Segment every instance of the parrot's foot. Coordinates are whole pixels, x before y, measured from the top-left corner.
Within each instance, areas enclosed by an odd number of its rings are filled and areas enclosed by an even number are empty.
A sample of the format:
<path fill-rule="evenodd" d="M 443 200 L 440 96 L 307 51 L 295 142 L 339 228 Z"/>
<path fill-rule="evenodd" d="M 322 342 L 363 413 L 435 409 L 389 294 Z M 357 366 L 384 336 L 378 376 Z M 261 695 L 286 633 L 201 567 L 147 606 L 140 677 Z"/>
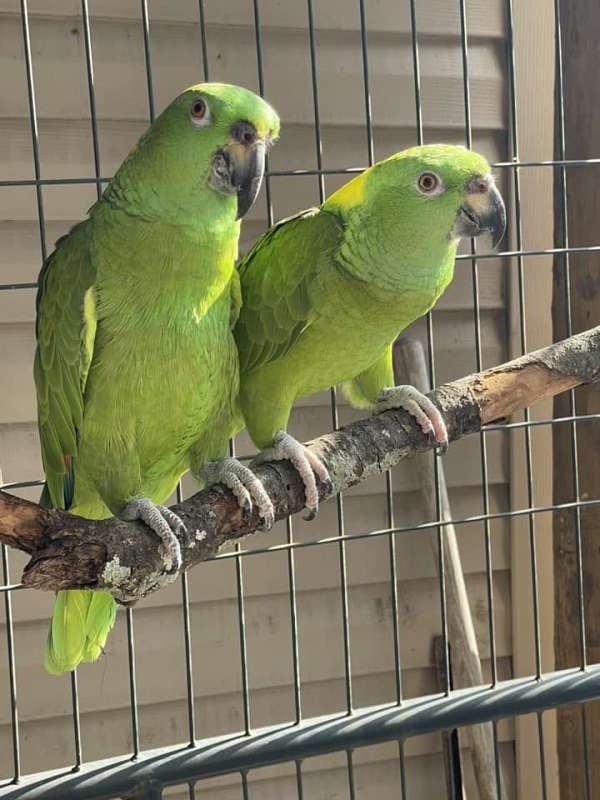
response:
<path fill-rule="evenodd" d="M 135 497 L 128 502 L 119 515 L 122 520 L 127 521 L 141 520 L 157 534 L 163 544 L 165 569 L 168 574 L 175 574 L 180 570 L 182 563 L 181 548 L 177 536 L 185 533 L 185 526 L 181 519 L 168 507 L 156 504 L 144 497 Z"/>
<path fill-rule="evenodd" d="M 306 447 L 284 431 L 279 431 L 275 436 L 271 447 L 260 452 L 253 461 L 251 465 L 257 465 L 272 460 L 289 460 L 299 473 L 305 488 L 305 506 L 308 513 L 303 517 L 307 520 L 313 520 L 318 512 L 319 496 L 315 475 L 324 484 L 331 488 L 331 482 L 328 471 L 319 458 Z"/>
<path fill-rule="evenodd" d="M 431 440 L 435 442 L 442 455 L 448 450 L 448 437 L 446 425 L 440 411 L 428 397 L 410 385 L 400 385 L 393 387 L 387 387 L 382 390 L 377 401 L 375 411 L 379 412 L 391 409 L 401 408 L 405 410 L 414 418 L 421 429 Z"/>
<path fill-rule="evenodd" d="M 199 476 L 207 487 L 219 483 L 223 484 L 229 488 L 235 496 L 244 513 L 250 514 L 255 503 L 259 514 L 263 520 L 263 529 L 270 530 L 275 522 L 275 513 L 273 504 L 262 483 L 252 470 L 233 457 L 229 457 L 219 461 L 206 463 Z"/>

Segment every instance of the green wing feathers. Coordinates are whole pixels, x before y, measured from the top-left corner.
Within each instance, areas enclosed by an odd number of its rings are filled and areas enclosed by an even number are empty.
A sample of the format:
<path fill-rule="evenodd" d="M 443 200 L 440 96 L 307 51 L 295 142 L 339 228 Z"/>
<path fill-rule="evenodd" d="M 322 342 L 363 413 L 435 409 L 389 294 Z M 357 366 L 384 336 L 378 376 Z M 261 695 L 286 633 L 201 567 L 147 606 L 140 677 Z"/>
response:
<path fill-rule="evenodd" d="M 310 209 L 292 217 L 281 221 L 268 230 L 257 242 L 239 266 L 242 289 L 243 306 L 234 332 L 240 357 L 240 370 L 247 373 L 286 354 L 299 335 L 310 323 L 315 310 L 314 294 L 316 290 L 315 279 L 322 268 L 332 262 L 332 254 L 337 248 L 342 238 L 342 223 L 336 215 L 316 209 Z"/>
<path fill-rule="evenodd" d="M 67 477 L 69 460 L 77 453 L 77 431 L 82 419 L 85 382 L 92 356 L 95 325 L 93 286 L 95 275 L 89 258 L 85 226 L 90 223 L 82 223 L 74 228 L 68 237 L 59 240 L 55 251 L 48 259 L 40 274 L 37 302 L 37 348 L 34 366 L 34 375 L 37 392 L 39 428 L 43 461 L 48 491 L 52 505 L 61 508 L 68 506 L 70 500 L 65 497 L 65 481 Z"/>
<path fill-rule="evenodd" d="M 37 393 L 39 429 L 46 482 L 40 503 L 54 507 L 68 508 L 72 500 L 73 486 L 73 459 L 77 453 L 77 433 L 83 416 L 85 384 L 92 358 L 96 328 L 94 289 L 95 273 L 89 257 L 86 222 L 76 226 L 68 236 L 60 240 L 41 271 L 37 301 L 37 347 L 34 370 Z M 101 653 L 114 622 L 117 605 L 109 592 L 77 591 L 60 591 L 56 598 L 46 646 L 44 663 L 48 672 L 56 674 L 75 669 L 80 662 L 96 660 Z"/>

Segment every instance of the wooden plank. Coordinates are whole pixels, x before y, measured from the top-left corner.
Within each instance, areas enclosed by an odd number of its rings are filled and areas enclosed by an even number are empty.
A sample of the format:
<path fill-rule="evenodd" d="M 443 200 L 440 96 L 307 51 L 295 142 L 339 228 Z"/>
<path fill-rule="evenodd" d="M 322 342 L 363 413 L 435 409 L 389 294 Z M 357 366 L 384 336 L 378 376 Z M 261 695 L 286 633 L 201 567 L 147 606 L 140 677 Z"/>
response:
<path fill-rule="evenodd" d="M 87 83 L 81 31 L 70 19 L 33 17 L 30 24 L 39 116 L 77 119 L 88 115 Z M 123 20 L 120 24 L 99 18 L 93 25 L 96 100 L 98 115 L 129 119 L 148 118 L 142 31 L 138 21 Z M 287 122 L 313 122 L 313 111 L 306 31 L 266 28 L 262 35 L 264 72 L 267 77 L 266 93 Z M 355 100 L 362 91 L 362 63 L 359 32 L 323 31 L 319 37 L 319 78 L 322 121 L 328 123 L 361 125 L 364 121 L 364 106 Z M 409 38 L 376 33 L 369 36 L 370 76 L 374 115 L 377 124 L 414 126 L 413 85 Z M 464 125 L 460 44 L 457 31 L 453 39 L 423 40 L 419 59 L 427 124 L 459 128 Z M 198 31 L 192 26 L 156 22 L 152 28 L 151 50 L 157 110 L 161 108 L 202 73 Z M 475 126 L 488 129 L 504 128 L 502 47 L 498 41 L 475 39 L 470 46 L 471 91 Z M 252 27 L 216 27 L 212 37 L 212 79 L 241 84 L 257 90 L 255 36 Z M 3 116 L 28 117 L 27 92 L 23 90 L 22 37 L 20 19 L 8 15 L 0 28 L 0 73 L 3 88 Z M 285 76 L 292 74 L 296 77 L 291 83 Z"/>
<path fill-rule="evenodd" d="M 31 772 L 45 769 L 51 766 L 68 765 L 72 754 L 72 721 L 69 714 L 68 687 L 64 680 L 65 691 L 61 685 L 57 689 L 64 697 L 64 706 L 58 715 L 28 717 L 22 720 L 24 770 Z M 131 748 L 128 704 L 124 693 L 122 705 L 115 707 L 108 706 L 98 711 L 83 711 L 81 716 L 87 758 L 96 759 L 127 752 Z M 185 699 L 180 695 L 165 702 L 151 703 L 140 707 L 140 733 L 145 747 L 158 747 L 185 741 L 187 734 L 187 709 Z M 221 735 L 238 732 L 242 724 L 239 691 L 211 697 L 195 694 L 202 736 Z M 292 713 L 292 686 L 288 685 L 252 691 L 253 719 L 273 722 L 289 720 Z M 355 678 L 355 686 L 358 696 L 372 698 L 372 702 L 386 702 L 394 693 L 394 673 L 378 673 Z M 302 689 L 307 712 L 319 715 L 323 696 L 332 693 L 336 696 L 343 692 L 343 679 L 305 684 Z M 417 696 L 435 691 L 434 669 L 407 669 L 403 673 L 408 696 Z M 408 740 L 405 750 L 407 759 L 440 752 L 439 736 L 429 735 Z M 9 725 L 0 724 L 0 778 L 10 772 Z M 327 756 L 322 759 L 306 761 L 308 772 L 320 770 L 328 766 L 335 757 Z M 499 739 L 507 743 L 512 737 L 512 722 L 506 721 L 499 725 Z M 367 752 L 372 759 L 373 751 L 359 750 L 356 754 L 358 764 L 365 761 Z M 504 677 L 508 676 L 509 662 L 508 657 L 501 662 Z M 273 768 L 274 774 L 286 774 L 287 766 Z M 232 777 L 226 776 L 221 783 L 229 783 Z M 167 713 L 170 725 L 163 725 Z"/>
<path fill-rule="evenodd" d="M 329 587 L 315 591 L 301 591 L 297 594 L 301 675 L 303 683 L 340 679 L 339 689 L 320 697 L 321 713 L 333 713 L 344 708 L 343 676 L 344 672 L 339 585 L 335 574 Z M 138 669 L 138 695 L 140 705 L 165 702 L 185 693 L 185 671 L 181 614 L 178 609 L 138 607 L 135 614 L 136 657 L 139 665 L 152 664 L 154 669 Z M 235 600 L 205 602 L 192 607 L 193 655 L 197 666 L 196 691 L 203 696 L 235 692 L 240 686 L 239 645 L 237 634 L 237 604 Z M 290 615 L 288 593 L 248 597 L 245 603 L 250 687 L 254 690 L 290 685 L 292 677 L 289 623 Z M 393 670 L 393 636 L 389 582 L 353 586 L 348 594 L 354 677 Z M 56 715 L 68 711 L 68 680 L 46 675 L 42 665 L 42 652 L 47 630 L 46 619 L 16 626 L 15 645 L 19 683 L 28 690 L 21 693 L 19 707 L 23 718 Z M 432 578 L 400 583 L 398 589 L 401 613 L 399 623 L 403 667 L 410 668 L 430 666 L 431 658 L 430 636 L 440 631 L 440 605 L 437 580 Z M 95 666 L 80 670 L 80 706 L 85 713 L 128 704 L 127 651 L 123 613 L 107 644 L 108 657 Z M 498 655 L 511 654 L 509 575 L 505 571 L 495 574 Z M 473 603 L 477 638 L 483 657 L 488 657 L 485 575 L 478 572 L 468 577 L 468 589 Z M 7 686 L 6 662 L 0 666 L 0 685 Z M 8 719 L 8 707 L 1 708 L 4 722 Z M 14 597 L 15 612 L 20 602 L 18 592 Z M 256 725 L 270 722 L 267 714 Z M 286 710 L 280 720 L 290 718 Z M 52 598 L 48 596 L 48 616 Z"/>
<path fill-rule="evenodd" d="M 359 761 L 361 751 L 355 751 L 355 789 L 360 800 L 385 800 L 401 797 L 400 778 L 397 752 L 389 754 L 388 760 L 383 761 L 376 757 L 376 748 L 367 748 L 365 752 L 370 756 L 369 762 Z M 344 754 L 339 754 L 336 761 L 327 768 L 320 757 L 303 762 L 302 770 L 304 795 L 312 800 L 328 800 L 347 797 L 348 780 Z M 441 758 L 436 754 L 406 758 L 407 796 L 413 798 L 442 797 L 443 781 Z M 249 775 L 249 788 L 253 800 L 276 800 L 296 797 L 296 782 L 294 768 L 291 764 L 286 770 L 274 775 L 270 769 L 257 770 Z M 197 791 L 199 797 L 208 796 L 213 800 L 237 800 L 240 796 L 239 776 L 233 775 L 226 782 L 222 779 L 198 782 Z M 510 771 L 511 780 L 509 790 L 514 792 L 514 756 L 508 743 L 501 746 L 501 758 L 506 769 Z M 172 787 L 163 795 L 170 800 L 186 800 L 190 796 L 177 787 Z M 474 786 L 471 781 L 467 786 L 469 797 L 474 797 Z M 464 753 L 465 758 L 468 766 L 468 754 Z"/>
<path fill-rule="evenodd" d="M 418 10 L 418 28 L 421 33 L 446 35 L 459 29 L 459 12 L 453 0 L 420 0 Z M 483 0 L 470 0 L 467 4 L 470 34 L 478 36 L 501 38 L 505 32 L 501 2 L 488 3 Z M 302 4 L 289 4 L 274 0 L 263 0 L 261 7 L 261 27 L 307 28 L 307 13 Z M 379 3 L 368 8 L 368 30 L 406 34 L 410 33 L 410 18 L 408 8 L 402 5 Z M 230 25 L 251 27 L 253 20 L 249 5 L 237 0 L 225 4 L 211 1 L 205 3 L 205 19 L 211 33 L 214 26 Z M 349 13 L 344 0 L 329 0 L 315 7 L 315 19 L 318 29 L 347 30 L 359 30 L 359 12 Z M 175 2 L 171 0 L 153 0 L 150 7 L 150 20 L 193 24 L 198 22 L 198 11 L 194 4 Z M 116 21 L 140 19 L 140 11 L 136 4 L 124 3 L 120 0 L 96 0 L 90 6 L 90 19 L 107 18 Z M 77 0 L 34 0 L 28 3 L 30 16 L 67 16 L 76 24 L 80 18 L 81 8 Z M 19 0 L 0 0 L 0 13 L 16 15 L 19 10 Z"/>
<path fill-rule="evenodd" d="M 39 123 L 40 159 L 42 176 L 49 179 L 77 176 L 94 177 L 91 125 L 86 111 L 81 119 L 66 120 L 53 118 L 42 118 Z M 24 117 L 14 118 L 0 116 L 0 135 L 4 145 L 0 158 L 0 180 L 33 179 L 33 170 L 29 119 Z M 322 124 L 323 162 L 326 169 L 338 169 L 367 166 L 367 154 L 364 128 L 358 124 Z M 280 139 L 270 152 L 270 169 L 275 172 L 284 170 L 309 169 L 316 167 L 314 132 L 311 122 L 297 123 L 284 118 Z M 99 117 L 98 122 L 99 152 L 102 176 L 110 178 L 148 125 L 146 117 L 131 120 Z M 410 121 L 404 125 L 384 126 L 376 123 L 373 130 L 377 158 L 383 158 L 415 143 L 414 124 Z M 491 159 L 497 159 L 501 152 L 502 137 L 496 131 L 476 131 L 474 147 L 483 152 Z M 431 131 L 432 136 L 450 143 L 463 144 L 462 132 L 442 126 Z"/>

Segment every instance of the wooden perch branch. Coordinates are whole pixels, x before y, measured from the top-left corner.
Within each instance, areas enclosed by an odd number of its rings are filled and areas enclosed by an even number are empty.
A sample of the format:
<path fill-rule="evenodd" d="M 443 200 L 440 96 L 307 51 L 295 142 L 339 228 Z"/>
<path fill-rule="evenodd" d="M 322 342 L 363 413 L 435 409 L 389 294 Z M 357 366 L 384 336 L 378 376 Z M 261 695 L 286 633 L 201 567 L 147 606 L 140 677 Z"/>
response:
<path fill-rule="evenodd" d="M 163 574 L 157 537 L 141 523 L 128 523 L 115 519 L 101 521 L 85 520 L 59 510 L 48 510 L 0 491 L 0 541 L 32 555 L 21 579 L 26 586 L 46 590 L 73 588 L 108 589 L 120 602 L 132 602 L 162 587 L 169 579 Z M 507 416 L 539 400 L 600 378 L 600 326 L 492 369 L 441 386 L 429 394 L 444 415 L 451 441 L 480 430 L 482 425 Z M 325 462 L 332 479 L 333 491 L 328 494 L 320 487 L 323 500 L 432 446 L 404 411 L 389 411 L 346 426 L 307 443 Z M 261 520 L 256 513 L 245 519 L 232 494 L 222 486 L 200 492 L 173 508 L 186 524 L 187 532 L 181 539 L 183 562 L 186 569 L 214 555 L 225 542 L 256 532 Z M 303 509 L 304 489 L 293 467 L 286 461 L 263 464 L 257 471 L 274 503 L 278 520 Z"/>

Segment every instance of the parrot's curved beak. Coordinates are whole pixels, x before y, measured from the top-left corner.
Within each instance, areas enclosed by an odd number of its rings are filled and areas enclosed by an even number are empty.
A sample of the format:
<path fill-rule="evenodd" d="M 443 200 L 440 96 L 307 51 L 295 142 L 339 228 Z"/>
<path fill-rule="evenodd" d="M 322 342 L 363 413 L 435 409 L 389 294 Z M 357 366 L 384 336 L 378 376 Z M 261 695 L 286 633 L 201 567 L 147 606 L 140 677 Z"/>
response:
<path fill-rule="evenodd" d="M 452 232 L 453 236 L 459 238 L 468 238 L 477 237 L 486 231 L 491 235 L 492 247 L 496 247 L 503 237 L 506 229 L 506 211 L 502 197 L 495 185 L 491 176 L 475 177 L 469 184 L 469 191 L 465 203 L 459 208 Z"/>
<path fill-rule="evenodd" d="M 209 185 L 214 189 L 224 194 L 237 194 L 237 213 L 236 220 L 242 218 L 250 209 L 255 201 L 261 186 L 265 167 L 266 141 L 257 137 L 254 127 L 247 123 L 239 123 L 232 129 L 232 141 L 216 153 L 213 159 L 211 175 L 209 179 Z"/>
<path fill-rule="evenodd" d="M 249 148 L 243 145 L 230 146 L 232 153 L 232 168 L 230 172 L 232 184 L 236 187 L 238 206 L 237 219 L 241 219 L 250 209 L 253 205 L 259 192 L 264 175 L 266 146 L 264 141 L 258 140 Z"/>

